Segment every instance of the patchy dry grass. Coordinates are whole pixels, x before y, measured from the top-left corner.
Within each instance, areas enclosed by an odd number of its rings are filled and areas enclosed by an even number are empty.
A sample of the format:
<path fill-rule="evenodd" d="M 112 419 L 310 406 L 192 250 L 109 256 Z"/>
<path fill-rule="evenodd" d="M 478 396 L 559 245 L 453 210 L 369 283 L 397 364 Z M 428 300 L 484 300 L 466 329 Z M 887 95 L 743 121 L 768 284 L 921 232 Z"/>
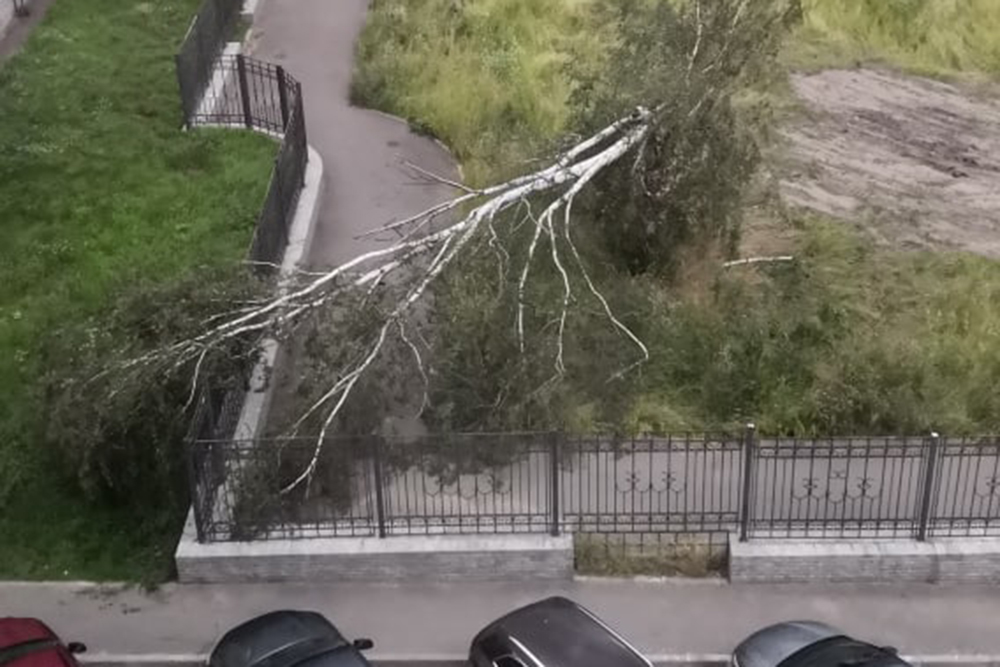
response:
<path fill-rule="evenodd" d="M 577 573 L 598 576 L 656 576 L 715 577 L 724 574 L 726 565 L 726 550 L 724 545 L 711 545 L 702 537 L 679 538 L 675 541 L 671 540 L 671 536 L 577 534 L 574 538 L 575 565 Z"/>
<path fill-rule="evenodd" d="M 1000 41 L 996 37 L 1000 32 L 1000 2 L 989 0 L 803 0 L 804 22 L 788 50 L 789 61 L 794 67 L 814 69 L 850 65 L 859 62 L 881 62 L 912 72 L 931 75 L 953 75 L 959 73 L 980 73 L 990 76 L 1000 75 Z"/>

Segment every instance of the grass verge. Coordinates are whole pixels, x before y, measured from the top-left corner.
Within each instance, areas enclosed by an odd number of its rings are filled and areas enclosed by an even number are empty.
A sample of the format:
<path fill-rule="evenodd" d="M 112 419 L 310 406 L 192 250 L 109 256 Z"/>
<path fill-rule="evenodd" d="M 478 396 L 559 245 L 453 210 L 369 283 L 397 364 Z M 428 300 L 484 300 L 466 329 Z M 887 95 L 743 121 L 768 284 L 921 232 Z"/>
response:
<path fill-rule="evenodd" d="M 102 311 L 125 286 L 171 282 L 199 266 L 238 261 L 246 250 L 277 146 L 265 136 L 215 130 L 183 132 L 172 57 L 198 4 L 197 0 L 58 0 L 19 54 L 0 67 L 0 285 L 0 442 L 0 577 L 47 578 L 139 579 L 160 576 L 168 566 L 179 517 L 177 509 L 159 516 L 136 516 L 126 507 L 104 507 L 83 502 L 71 481 L 59 477 L 41 444 L 46 420 L 40 380 L 49 370 L 40 345 L 48 333 Z"/>
<path fill-rule="evenodd" d="M 477 183 L 525 168 L 522 161 L 565 130 L 573 85 L 566 73 L 571 65 L 575 71 L 589 71 L 599 67 L 606 41 L 614 34 L 599 28 L 589 11 L 595 0 L 561 0 L 557 2 L 536 2 L 521 0 L 477 0 L 459 3 L 449 0 L 375 0 L 371 6 L 368 23 L 358 43 L 352 99 L 357 103 L 406 117 L 414 126 L 443 140 L 462 162 L 468 181 Z"/>
<path fill-rule="evenodd" d="M 809 69 L 850 66 L 860 62 L 879 62 L 911 72 L 936 76 L 977 73 L 992 77 L 1000 75 L 1000 43 L 995 37 L 1000 31 L 1000 4 L 992 0 L 817 0 L 803 0 L 804 23 L 790 43 L 787 54 L 790 65 Z"/>
<path fill-rule="evenodd" d="M 700 578 L 721 576 L 725 574 L 727 565 L 727 546 L 723 544 L 712 544 L 702 536 L 623 534 L 584 534 L 574 535 L 574 556 L 576 573 L 584 575 L 625 577 L 629 576 L 692 577 Z"/>

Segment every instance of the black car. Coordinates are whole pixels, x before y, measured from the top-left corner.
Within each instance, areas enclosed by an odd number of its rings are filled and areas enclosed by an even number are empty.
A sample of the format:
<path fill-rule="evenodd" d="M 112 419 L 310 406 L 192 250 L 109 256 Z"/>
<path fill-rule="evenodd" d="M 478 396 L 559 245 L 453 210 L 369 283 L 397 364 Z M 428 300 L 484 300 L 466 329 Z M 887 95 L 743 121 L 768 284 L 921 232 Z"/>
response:
<path fill-rule="evenodd" d="M 320 613 L 301 611 L 276 611 L 252 619 L 227 632 L 216 645 L 209 658 L 209 667 L 371 667 L 360 651 L 373 647 L 370 639 L 348 640 Z"/>
<path fill-rule="evenodd" d="M 909 663 L 901 659 L 893 648 L 878 646 L 854 639 L 825 624 L 811 621 L 792 621 L 769 626 L 755 633 L 746 639 L 735 649 L 732 659 L 733 667 L 909 667 Z"/>
<path fill-rule="evenodd" d="M 478 633 L 471 643 L 469 659 L 472 667 L 651 667 L 651 663 L 624 639 L 589 611 L 572 601 L 561 597 L 552 597 L 516 610 L 495 621 Z"/>

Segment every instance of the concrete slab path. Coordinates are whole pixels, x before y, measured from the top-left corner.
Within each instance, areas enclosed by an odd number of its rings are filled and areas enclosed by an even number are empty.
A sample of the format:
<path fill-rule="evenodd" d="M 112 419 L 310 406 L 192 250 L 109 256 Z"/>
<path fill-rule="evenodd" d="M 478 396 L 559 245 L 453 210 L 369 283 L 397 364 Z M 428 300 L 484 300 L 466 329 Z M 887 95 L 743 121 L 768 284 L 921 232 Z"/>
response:
<path fill-rule="evenodd" d="M 251 49 L 254 56 L 281 65 L 302 83 L 309 143 L 322 155 L 326 169 L 324 194 L 310 258 L 313 266 L 331 266 L 351 258 L 360 252 L 377 247 L 379 242 L 357 240 L 357 235 L 387 222 L 407 217 L 453 195 L 451 188 L 417 179 L 400 165 L 404 159 L 448 178 L 456 177 L 457 168 L 448 152 L 431 139 L 412 133 L 405 123 L 379 113 L 350 106 L 349 93 L 354 57 L 354 45 L 366 21 L 369 0 L 262 0 L 254 21 Z"/>
<path fill-rule="evenodd" d="M 583 580 L 545 585 L 516 583 L 372 585 L 249 584 L 222 586 L 169 585 L 154 593 L 73 584 L 0 584 L 0 616 L 14 614 L 45 618 L 62 636 L 87 642 L 93 652 L 124 654 L 189 654 L 206 652 L 223 631 L 256 614 L 283 608 L 313 609 L 324 613 L 350 636 L 370 636 L 377 642 L 373 656 L 463 656 L 474 633 L 489 621 L 514 607 L 554 594 L 566 595 L 588 606 L 649 655 L 725 653 L 750 632 L 773 621 L 805 618 L 827 621 L 857 636 L 896 646 L 909 655 L 1000 654 L 1000 594 L 993 588 L 957 588 L 938 586 L 891 587 L 732 585 L 722 583 Z"/>

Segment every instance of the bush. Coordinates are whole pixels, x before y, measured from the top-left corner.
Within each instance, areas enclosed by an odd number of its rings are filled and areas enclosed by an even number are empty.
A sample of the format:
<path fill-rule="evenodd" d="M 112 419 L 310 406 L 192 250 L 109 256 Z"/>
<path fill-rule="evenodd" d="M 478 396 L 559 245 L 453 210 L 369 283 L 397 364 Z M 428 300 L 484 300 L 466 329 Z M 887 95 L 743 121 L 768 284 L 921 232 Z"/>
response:
<path fill-rule="evenodd" d="M 718 249 L 724 256 L 733 253 L 738 242 L 744 190 L 757 169 L 759 155 L 753 130 L 734 108 L 733 97 L 775 61 L 784 31 L 799 17 L 797 3 L 780 0 L 758 0 L 749 4 L 730 0 L 718 0 L 708 3 L 647 3 L 640 0 L 618 0 L 612 13 L 621 38 L 605 72 L 579 89 L 575 100 L 586 135 L 639 106 L 656 107 L 654 129 L 636 157 L 620 161 L 597 180 L 592 199 L 591 214 L 611 257 L 623 268 L 635 274 L 654 269 L 671 276 L 686 249 L 699 257 Z"/>
<path fill-rule="evenodd" d="M 44 378 L 47 412 L 46 441 L 58 467 L 93 501 L 133 508 L 137 514 L 182 504 L 186 501 L 184 438 L 189 429 L 193 363 L 178 367 L 171 362 L 127 365 L 140 355 L 200 331 L 205 318 L 249 295 L 255 287 L 241 270 L 238 274 L 201 270 L 170 286 L 139 285 L 123 290 L 110 309 L 82 324 L 56 331 L 43 343 L 45 365 L 53 370 Z M 218 390 L 244 382 L 246 364 L 252 359 L 253 349 L 248 341 L 209 354 L 201 365 L 199 381 Z"/>
<path fill-rule="evenodd" d="M 932 429 L 961 435 L 1000 429 L 1000 402 L 993 388 L 1000 379 L 1000 329 L 995 321 L 1000 290 L 1000 266 L 991 260 L 963 254 L 895 253 L 873 249 L 866 239 L 836 223 L 804 219 L 795 261 L 756 270 L 752 280 L 739 272 L 719 271 L 710 294 L 693 296 L 676 292 L 662 298 L 646 326 L 647 343 L 657 352 L 641 374 L 642 399 L 636 403 L 633 423 L 649 424 L 657 414 L 675 413 L 698 427 L 734 428 L 747 419 L 756 421 L 762 433 L 809 435 L 922 433 Z"/>

